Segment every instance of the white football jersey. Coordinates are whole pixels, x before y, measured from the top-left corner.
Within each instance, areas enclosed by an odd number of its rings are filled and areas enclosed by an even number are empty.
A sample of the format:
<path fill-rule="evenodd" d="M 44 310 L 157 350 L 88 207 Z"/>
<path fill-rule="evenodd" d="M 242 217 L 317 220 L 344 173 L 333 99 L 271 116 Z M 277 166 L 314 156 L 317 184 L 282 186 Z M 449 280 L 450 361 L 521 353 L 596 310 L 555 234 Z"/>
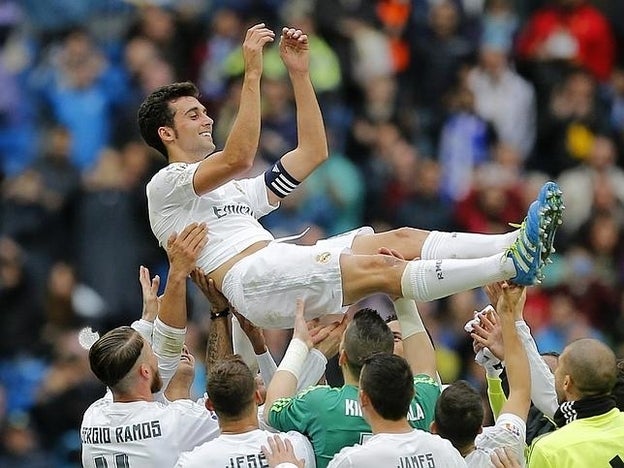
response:
<path fill-rule="evenodd" d="M 189 400 L 179 400 L 169 403 L 140 401 L 123 403 L 115 402 L 108 396 L 95 401 L 85 412 L 81 426 L 82 462 L 84 468 L 152 468 L 157 467 L 168 468 L 173 467 L 180 453 L 187 451 L 218 436 L 219 430 L 216 415 L 199 404 Z"/>
<path fill-rule="evenodd" d="M 166 246 L 167 240 L 172 232 L 181 232 L 190 222 L 206 222 L 209 234 L 208 242 L 200 254 L 197 263 L 207 274 L 246 248 L 259 241 L 275 239 L 257 220 L 275 209 L 280 205 L 270 206 L 263 174 L 253 178 L 233 180 L 201 196 L 196 195 L 193 186 L 193 178 L 199 164 L 172 163 L 159 171 L 146 186 L 150 222 L 152 230 L 161 245 Z"/>
<path fill-rule="evenodd" d="M 344 468 L 348 467 L 367 468 L 393 467 L 400 468 L 423 468 L 427 467 L 444 468 L 466 467 L 466 463 L 460 454 L 449 441 L 438 436 L 415 428 L 412 432 L 396 434 L 386 433 L 377 434 L 367 439 L 362 445 L 358 444 L 352 447 L 343 448 L 329 463 L 328 468 Z"/>
<path fill-rule="evenodd" d="M 240 434 L 222 434 L 217 438 L 181 455 L 175 467 L 180 468 L 200 468 L 213 467 L 217 468 L 268 467 L 268 463 L 261 449 L 262 444 L 268 447 L 267 438 L 276 434 L 271 432 L 257 429 Z M 297 458 L 305 460 L 305 468 L 316 468 L 314 452 L 311 444 L 306 437 L 297 432 L 292 431 L 285 433 L 280 433 L 283 439 L 287 438 L 291 441 Z"/>
<path fill-rule="evenodd" d="M 475 450 L 465 457 L 468 467 L 481 468 L 494 467 L 489 458 L 493 451 L 498 448 L 507 447 L 511 448 L 521 466 L 525 466 L 525 459 L 524 454 L 526 434 L 526 422 L 516 415 L 508 413 L 502 413 L 498 418 L 495 425 L 483 428 L 483 432 L 478 435 L 475 440 Z"/>

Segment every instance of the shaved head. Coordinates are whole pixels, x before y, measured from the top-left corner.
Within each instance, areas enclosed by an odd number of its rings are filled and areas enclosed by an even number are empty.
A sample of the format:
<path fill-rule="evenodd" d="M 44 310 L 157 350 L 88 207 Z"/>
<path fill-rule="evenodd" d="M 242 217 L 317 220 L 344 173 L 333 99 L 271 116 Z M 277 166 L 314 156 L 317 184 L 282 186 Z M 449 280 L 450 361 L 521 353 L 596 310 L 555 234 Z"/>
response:
<path fill-rule="evenodd" d="M 569 344 L 564 350 L 559 359 L 559 366 L 556 372 L 557 393 L 563 393 L 565 382 L 571 380 L 573 391 L 578 394 L 578 398 L 609 394 L 612 390 L 616 380 L 617 373 L 616 358 L 612 350 L 606 344 L 594 339 L 580 339 Z"/>

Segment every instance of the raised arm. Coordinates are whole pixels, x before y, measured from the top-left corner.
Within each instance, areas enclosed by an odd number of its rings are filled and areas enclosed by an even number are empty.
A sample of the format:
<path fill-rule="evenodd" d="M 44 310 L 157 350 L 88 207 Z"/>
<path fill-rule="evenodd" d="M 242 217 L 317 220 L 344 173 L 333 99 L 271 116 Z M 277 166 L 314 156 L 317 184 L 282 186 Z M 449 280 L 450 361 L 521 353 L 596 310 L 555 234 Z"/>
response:
<path fill-rule="evenodd" d="M 430 376 L 433 380 L 438 380 L 435 350 L 430 337 L 423 323 L 414 300 L 403 298 L 393 298 L 393 305 L 401 330 L 405 360 L 406 359 L 414 375 L 423 374 Z M 391 256 L 404 260 L 404 258 L 398 251 L 384 247 L 379 249 L 379 254 Z"/>
<path fill-rule="evenodd" d="M 198 254 L 207 242 L 205 224 L 191 223 L 179 234 L 174 233 L 170 236 L 167 243 L 167 253 L 169 260 L 169 270 L 165 288 L 158 314 L 158 319 L 167 326 L 180 329 L 185 328 L 187 323 L 186 294 L 186 280 L 195 267 Z"/>
<path fill-rule="evenodd" d="M 548 366 L 540 354 L 530 331 L 529 327 L 524 320 L 522 308 L 517 308 L 515 314 L 515 324 L 518 335 L 525 349 L 529 361 L 531 377 L 531 399 L 536 408 L 543 412 L 547 417 L 552 418 L 558 406 L 553 375 Z M 490 298 L 492 304 L 496 304 L 502 292 L 500 286 L 493 284 L 488 286 L 484 289 Z M 475 327 L 475 331 L 485 339 L 500 342 L 496 335 L 490 334 L 489 339 L 481 327 Z M 499 346 L 492 344 L 486 344 L 498 358 L 502 359 L 502 353 L 498 353 Z"/>
<path fill-rule="evenodd" d="M 301 182 L 328 157 L 328 145 L 322 115 L 309 74 L 309 48 L 308 37 L 300 30 L 289 28 L 283 28 L 280 40 L 280 56 L 287 69 L 293 88 L 296 107 L 297 121 L 298 143 L 297 147 L 283 156 L 277 164 L 282 166 L 279 170 L 287 174 L 277 176 L 286 180 L 277 180 L 274 185 L 267 178 L 269 200 L 273 205 L 290 192 L 297 183 Z M 268 172 L 273 176 L 278 172 Z M 283 191 L 285 181 L 287 189 Z"/>
<path fill-rule="evenodd" d="M 175 372 L 180 362 L 180 357 L 186 334 L 187 315 L 186 300 L 186 279 L 194 267 L 199 253 L 207 241 L 205 224 L 191 223 L 179 234 L 173 234 L 169 237 L 167 245 L 167 253 L 169 260 L 169 270 L 164 293 L 158 311 L 158 315 L 154 323 L 152 338 L 152 348 L 158 359 L 158 364 L 165 387 Z"/>
<path fill-rule="evenodd" d="M 467 323 L 465 329 L 470 330 L 471 336 L 479 336 L 479 341 L 473 337 L 473 348 L 475 352 L 475 361 L 486 371 L 487 389 L 488 398 L 495 421 L 497 420 L 507 399 L 507 397 L 502 387 L 502 381 L 500 376 L 504 367 L 502 361 L 504 357 L 504 349 L 502 336 L 502 332 L 498 315 L 492 306 L 489 305 L 481 311 L 475 314 L 475 319 Z"/>
<path fill-rule="evenodd" d="M 211 323 L 208 335 L 205 360 L 206 372 L 209 375 L 215 364 L 221 360 L 233 354 L 229 318 L 229 304 L 226 298 L 217 289 L 213 280 L 206 275 L 201 269 L 195 269 L 191 274 L 192 279 L 208 300 L 211 306 Z"/>
<path fill-rule="evenodd" d="M 526 421 L 531 400 L 531 376 L 527 354 L 515 328 L 515 315 L 517 310 L 523 308 L 526 295 L 526 288 L 502 283 L 502 293 L 497 306 L 502 329 L 507 377 L 509 384 L 509 396 L 507 401 L 503 406 L 501 413 L 509 413 L 514 414 Z"/>
<path fill-rule="evenodd" d="M 404 353 L 405 358 L 409 364 L 414 375 L 423 374 L 430 376 L 432 379 L 437 380 L 437 371 L 435 351 L 432 343 L 422 321 L 415 302 L 412 299 L 400 298 L 393 302 L 395 311 L 401 328 Z"/>
<path fill-rule="evenodd" d="M 303 366 L 307 358 L 309 351 L 313 344 L 309 334 L 308 328 L 304 318 L 304 306 L 303 301 L 298 300 L 293 337 L 285 354 L 273 378 L 267 387 L 267 391 L 265 403 L 266 408 L 271 408 L 274 402 L 280 398 L 291 397 L 296 393 L 298 381 L 302 371 Z M 263 416 L 268 421 L 270 411 L 266 411 Z"/>
<path fill-rule="evenodd" d="M 160 283 L 160 278 L 157 274 L 151 279 L 149 269 L 142 265 L 139 267 L 139 280 L 142 291 L 142 315 L 140 319 L 132 323 L 132 327 L 140 333 L 151 345 L 152 343 L 153 325 L 158 313 L 160 299 L 158 296 L 158 291 Z"/>
<path fill-rule="evenodd" d="M 263 49 L 266 44 L 274 40 L 274 33 L 262 23 L 253 26 L 247 30 L 246 36 L 242 46 L 245 66 L 245 71 L 242 86 L 238 113 L 222 151 L 215 153 L 202 161 L 194 175 L 193 185 L 196 193 L 201 195 L 210 191 L 235 177 L 252 166 L 259 143 L 261 123 L 261 107 L 260 84 L 263 67 Z"/>

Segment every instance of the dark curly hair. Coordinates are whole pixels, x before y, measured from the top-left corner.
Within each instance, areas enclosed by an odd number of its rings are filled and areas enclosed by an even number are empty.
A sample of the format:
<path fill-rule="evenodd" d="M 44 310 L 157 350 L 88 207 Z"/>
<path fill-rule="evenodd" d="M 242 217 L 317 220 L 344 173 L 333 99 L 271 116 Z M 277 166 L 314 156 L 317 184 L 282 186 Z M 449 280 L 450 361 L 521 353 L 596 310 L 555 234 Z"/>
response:
<path fill-rule="evenodd" d="M 173 127 L 174 119 L 174 113 L 169 105 L 170 102 L 181 97 L 189 96 L 199 98 L 200 94 L 198 89 L 194 83 L 186 81 L 170 84 L 159 88 L 152 92 L 143 102 L 140 106 L 138 112 L 138 122 L 141 135 L 145 142 L 151 147 L 157 150 L 168 159 L 168 156 L 166 148 L 158 134 L 158 129 L 163 126 L 168 126 Z"/>

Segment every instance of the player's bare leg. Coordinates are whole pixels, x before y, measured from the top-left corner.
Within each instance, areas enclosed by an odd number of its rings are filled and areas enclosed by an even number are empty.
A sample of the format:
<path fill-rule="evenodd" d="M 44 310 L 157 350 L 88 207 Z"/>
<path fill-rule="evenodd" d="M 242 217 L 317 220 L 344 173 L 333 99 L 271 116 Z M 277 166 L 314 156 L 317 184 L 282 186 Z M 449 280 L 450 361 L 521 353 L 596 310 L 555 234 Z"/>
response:
<path fill-rule="evenodd" d="M 343 291 L 343 305 L 349 305 L 375 293 L 385 293 L 392 296 L 400 296 L 424 302 L 438 299 L 462 291 L 479 287 L 492 282 L 505 280 L 515 277 L 516 271 L 513 261 L 504 253 L 483 258 L 471 259 L 419 260 L 405 261 L 386 255 L 358 255 L 344 254 L 340 257 Z"/>
<path fill-rule="evenodd" d="M 386 247 L 397 251 L 407 260 L 412 260 L 417 258 L 426 259 L 463 259 L 487 257 L 504 252 L 515 240 L 518 234 L 517 230 L 502 234 L 486 234 L 454 232 L 429 231 L 413 228 L 405 227 L 385 232 L 362 235 L 355 238 L 352 247 L 353 254 L 372 255 L 378 252 L 379 248 Z"/>

